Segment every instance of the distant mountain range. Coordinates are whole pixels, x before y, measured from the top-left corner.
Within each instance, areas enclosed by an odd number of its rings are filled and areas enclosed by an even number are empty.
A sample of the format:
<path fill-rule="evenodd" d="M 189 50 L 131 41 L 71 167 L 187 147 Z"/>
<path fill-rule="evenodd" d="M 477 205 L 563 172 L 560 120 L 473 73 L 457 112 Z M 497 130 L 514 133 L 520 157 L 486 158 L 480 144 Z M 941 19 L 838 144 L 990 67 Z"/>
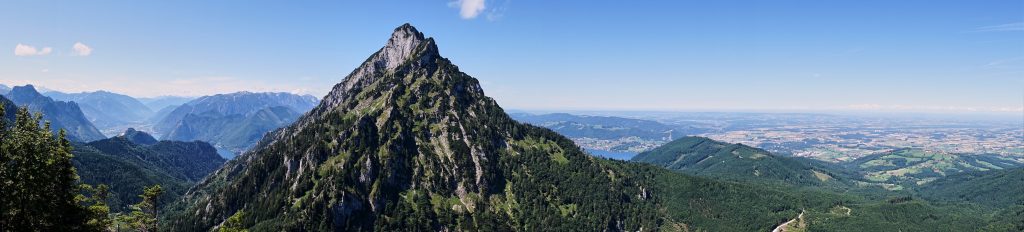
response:
<path fill-rule="evenodd" d="M 548 128 L 572 139 L 581 146 L 589 150 L 600 151 L 596 154 L 614 153 L 622 155 L 627 155 L 626 159 L 637 153 L 646 151 L 678 138 L 704 132 L 704 129 L 689 126 L 669 125 L 649 120 L 610 116 L 598 116 L 576 115 L 564 113 L 540 114 L 520 113 L 509 113 L 512 117 L 518 121 Z"/>
<path fill-rule="evenodd" d="M 265 93 L 240 92 L 229 94 L 221 94 L 202 97 L 186 103 L 169 112 L 152 127 L 166 140 L 190 141 L 195 140 L 207 141 L 216 146 L 237 154 L 247 149 L 253 145 L 266 133 L 292 122 L 304 113 L 313 108 L 319 102 L 314 97 L 307 95 L 303 96 L 287 93 Z"/>
<path fill-rule="evenodd" d="M 0 85 L 0 95 L 6 95 L 11 89 L 11 88 L 5 85 L 1 84 Z"/>
<path fill-rule="evenodd" d="M 678 127 L 666 125 L 655 121 L 629 118 L 605 116 L 595 116 L 575 115 L 564 113 L 543 114 L 539 115 L 522 113 L 510 114 L 513 118 L 519 121 L 549 128 L 570 138 L 585 137 L 601 139 L 614 139 L 633 136 L 650 140 L 663 140 L 670 141 L 676 138 L 680 138 L 692 132 L 683 130 Z"/>
<path fill-rule="evenodd" d="M 105 91 L 66 93 L 52 90 L 41 94 L 32 85 L 23 87 L 16 87 L 6 95 L 17 105 L 27 105 L 34 111 L 44 110 L 45 119 L 52 122 L 55 131 L 64 127 L 69 133 L 68 138 L 75 141 L 91 141 L 105 138 L 103 134 L 113 136 L 129 128 L 140 128 L 153 132 L 166 140 L 188 141 L 199 140 L 209 142 L 217 147 L 225 157 L 230 158 L 254 145 L 263 134 L 290 123 L 317 104 L 318 100 L 314 96 L 285 93 L 264 93 L 242 92 L 206 96 L 198 98 L 170 96 L 137 99 L 126 95 Z"/>
<path fill-rule="evenodd" d="M 195 99 L 194 97 L 170 96 L 160 96 L 162 97 L 142 98 L 136 98 L 141 102 L 153 111 L 161 111 L 165 109 L 172 110 L 178 106 L 185 104 L 185 103 Z"/>
<path fill-rule="evenodd" d="M 124 129 L 120 127 L 128 125 L 136 125 L 141 123 L 153 115 L 153 111 L 142 103 L 132 97 L 120 94 L 104 91 L 73 93 L 67 93 L 52 91 L 43 93 L 45 95 L 59 101 L 76 102 L 81 108 L 86 117 L 101 130 L 114 129 Z"/>
<path fill-rule="evenodd" d="M 77 103 L 73 102 L 56 101 L 39 93 L 32 85 L 14 87 L 6 96 L 10 100 L 19 106 L 27 106 L 30 111 L 42 113 L 44 121 L 50 121 L 51 129 L 56 132 L 63 128 L 67 133 L 68 139 L 74 141 L 92 141 L 106 138 L 86 117 Z"/>

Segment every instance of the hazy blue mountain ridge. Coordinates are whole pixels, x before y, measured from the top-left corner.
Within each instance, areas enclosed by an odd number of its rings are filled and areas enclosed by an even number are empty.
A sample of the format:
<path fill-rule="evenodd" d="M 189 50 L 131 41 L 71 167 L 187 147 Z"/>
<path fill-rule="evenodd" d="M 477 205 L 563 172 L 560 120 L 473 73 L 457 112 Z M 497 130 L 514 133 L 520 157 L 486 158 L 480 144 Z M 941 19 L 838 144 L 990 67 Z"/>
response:
<path fill-rule="evenodd" d="M 106 138 L 86 117 L 77 103 L 73 102 L 56 101 L 37 92 L 32 85 L 14 87 L 6 96 L 10 100 L 19 106 L 27 106 L 30 111 L 42 113 L 44 120 L 50 122 L 51 128 L 54 132 L 64 129 L 67 133 L 68 140 L 86 142 Z"/>
<path fill-rule="evenodd" d="M 254 144 L 266 133 L 292 122 L 305 112 L 313 108 L 318 100 L 308 95 L 303 96 L 287 93 L 266 93 L 238 92 L 229 94 L 223 94 L 201 97 L 177 107 L 169 112 L 153 126 L 154 130 L 161 135 L 161 139 L 184 141 L 200 140 L 209 142 L 215 146 L 237 154 L 248 149 Z M 167 110 L 161 110 L 160 114 L 164 114 Z"/>
<path fill-rule="evenodd" d="M 153 115 L 153 111 L 133 97 L 106 91 L 102 91 L 75 93 L 67 93 L 53 91 L 42 93 L 47 96 L 59 101 L 72 101 L 78 103 L 86 117 L 95 125 L 102 130 L 113 128 L 130 124 L 136 124 L 141 123 Z"/>

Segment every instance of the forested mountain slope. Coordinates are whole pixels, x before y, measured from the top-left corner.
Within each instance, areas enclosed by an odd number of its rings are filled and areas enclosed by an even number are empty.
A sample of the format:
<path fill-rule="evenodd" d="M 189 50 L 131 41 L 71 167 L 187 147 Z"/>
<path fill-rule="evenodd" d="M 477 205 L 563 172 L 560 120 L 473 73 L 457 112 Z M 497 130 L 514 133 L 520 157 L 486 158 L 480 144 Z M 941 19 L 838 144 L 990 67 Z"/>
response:
<path fill-rule="evenodd" d="M 130 204 L 137 202 L 143 187 L 159 184 L 167 191 L 163 198 L 166 202 L 171 202 L 184 193 L 189 187 L 217 169 L 225 162 L 211 145 L 200 141 L 189 142 L 171 141 L 158 141 L 145 139 L 148 135 L 140 131 L 130 130 L 120 136 L 83 144 L 75 144 L 73 161 L 83 182 L 92 185 L 105 184 L 110 186 L 113 196 L 111 204 L 114 210 L 123 210 Z M 145 141 L 153 143 L 139 143 L 133 141 Z"/>
<path fill-rule="evenodd" d="M 10 125 L 15 122 L 16 112 L 17 112 L 17 108 L 16 104 L 11 101 L 3 96 L 0 96 L 0 106 L 2 106 L 4 110 L 3 115 L 4 115 L 0 120 L 5 120 L 8 124 L 6 125 Z"/>

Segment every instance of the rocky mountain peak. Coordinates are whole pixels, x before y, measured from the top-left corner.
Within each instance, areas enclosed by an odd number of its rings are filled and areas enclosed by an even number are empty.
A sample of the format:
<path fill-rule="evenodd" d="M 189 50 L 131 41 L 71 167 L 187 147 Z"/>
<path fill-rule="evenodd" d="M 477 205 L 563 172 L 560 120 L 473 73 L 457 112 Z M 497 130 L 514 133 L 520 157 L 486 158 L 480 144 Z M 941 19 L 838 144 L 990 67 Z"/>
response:
<path fill-rule="evenodd" d="M 334 86 L 333 90 L 321 101 L 321 108 L 328 109 L 338 104 L 356 89 L 364 87 L 374 82 L 380 77 L 386 74 L 402 73 L 403 69 L 407 70 L 426 67 L 436 67 L 438 59 L 442 59 L 433 38 L 426 37 L 413 26 L 407 23 L 395 28 L 386 45 L 373 55 L 351 73 L 340 83 Z"/>
<path fill-rule="evenodd" d="M 8 94 L 12 101 L 18 102 L 20 100 L 29 100 L 38 98 L 44 96 L 38 92 L 33 85 L 26 85 L 24 86 L 17 86 L 13 87 L 9 94 Z"/>
<path fill-rule="evenodd" d="M 379 53 L 377 61 L 377 66 L 382 66 L 387 70 L 393 70 L 404 62 L 408 58 L 416 52 L 419 45 L 427 42 L 423 34 L 414 27 L 407 23 L 395 29 L 391 37 Z"/>

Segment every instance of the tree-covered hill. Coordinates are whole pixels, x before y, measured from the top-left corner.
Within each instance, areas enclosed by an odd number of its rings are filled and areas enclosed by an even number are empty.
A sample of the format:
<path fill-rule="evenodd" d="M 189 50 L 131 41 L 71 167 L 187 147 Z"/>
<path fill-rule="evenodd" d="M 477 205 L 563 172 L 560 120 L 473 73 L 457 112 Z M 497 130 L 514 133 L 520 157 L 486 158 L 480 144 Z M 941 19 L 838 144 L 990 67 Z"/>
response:
<path fill-rule="evenodd" d="M 1009 169 L 986 172 L 967 172 L 954 175 L 931 182 L 920 187 L 919 190 L 924 196 L 939 200 L 971 202 L 992 206 L 1024 205 L 1024 168 Z"/>
<path fill-rule="evenodd" d="M 972 203 L 985 206 L 986 210 L 995 211 L 995 216 L 992 220 L 992 227 L 998 229 L 1006 229 L 1020 231 L 1024 231 L 1024 168 L 1007 169 L 982 172 L 967 172 L 951 175 L 926 184 L 918 188 L 921 195 L 926 198 L 936 201 L 941 201 L 955 203 Z"/>
<path fill-rule="evenodd" d="M 146 133 L 130 130 L 120 136 L 84 144 L 75 144 L 73 161 L 84 183 L 94 185 L 105 184 L 110 186 L 113 197 L 110 205 L 117 211 L 125 210 L 128 204 L 138 202 L 138 196 L 144 187 L 156 184 L 162 185 L 166 193 L 161 197 L 164 201 L 171 202 L 184 193 L 188 188 L 214 171 L 225 162 L 211 145 L 200 141 L 189 142 L 171 141 L 161 141 L 150 144 L 140 144 L 132 141 L 131 138 L 144 137 Z"/>
<path fill-rule="evenodd" d="M 779 156 L 760 149 L 740 144 L 730 144 L 702 137 L 685 137 L 666 144 L 647 152 L 641 153 L 634 157 L 632 161 L 652 164 L 661 167 L 695 175 L 732 179 L 734 180 L 764 182 L 762 181 L 782 182 L 798 186 L 848 186 L 851 182 L 848 177 L 848 173 L 841 169 L 836 169 L 825 163 L 799 158 Z"/>
<path fill-rule="evenodd" d="M 218 168 L 224 161 L 212 146 L 207 143 L 199 141 L 188 142 L 174 141 L 161 141 L 152 145 L 135 144 L 124 137 L 119 136 L 113 138 L 92 142 L 87 145 L 107 154 L 129 158 L 154 165 L 162 171 L 178 178 L 190 181 L 198 181 Z"/>
<path fill-rule="evenodd" d="M 981 172 L 1016 168 L 1024 165 L 1017 158 L 994 155 L 980 154 L 955 154 L 936 152 L 931 152 L 918 149 L 901 149 L 893 151 L 866 156 L 844 163 L 848 169 L 857 170 L 865 181 L 874 183 L 893 184 L 901 187 L 913 187 L 922 185 L 932 181 L 939 180 L 951 175 L 962 173 Z"/>
<path fill-rule="evenodd" d="M 731 144 L 698 137 L 686 137 L 634 157 L 634 161 L 648 163 L 679 172 L 719 179 L 730 179 L 766 189 L 762 194 L 775 195 L 771 190 L 794 195 L 780 195 L 772 202 L 798 202 L 804 215 L 798 223 L 802 229 L 829 231 L 880 231 L 891 230 L 914 231 L 1016 231 L 1024 228 L 1019 216 L 1024 214 L 1023 196 L 1024 176 L 1020 169 L 1002 170 L 1017 165 L 1012 159 L 984 156 L 940 154 L 927 154 L 913 150 L 903 150 L 875 155 L 845 163 L 828 163 L 806 159 L 777 156 L 762 150 L 739 144 Z M 949 173 L 950 177 L 933 177 L 935 181 L 913 189 L 891 188 L 884 190 L 872 187 L 881 184 L 901 186 L 909 183 L 875 181 L 864 177 L 885 168 L 894 170 L 917 167 L 925 164 L 936 172 Z M 821 180 L 832 179 L 819 175 L 825 172 L 842 184 L 827 185 L 799 175 L 808 170 Z M 766 204 L 754 198 L 746 198 L 732 210 L 742 205 L 754 206 Z M 752 170 L 756 173 L 771 173 L 766 175 L 751 175 Z M 985 164 L 988 169 L 974 168 Z M 771 184 L 781 181 L 790 185 Z M 937 165 L 942 161 L 951 165 Z M 907 186 L 917 186 L 916 181 Z"/>
<path fill-rule="evenodd" d="M 184 193 L 193 183 L 170 175 L 154 165 L 123 157 L 110 155 L 84 144 L 76 144 L 73 152 L 74 156 L 73 162 L 83 183 L 94 185 L 104 184 L 110 187 L 111 197 L 108 202 L 113 212 L 123 212 L 129 210 L 129 205 L 139 201 L 138 195 L 142 193 L 144 186 L 161 185 L 166 192 L 162 198 L 162 202 L 172 202 Z"/>
<path fill-rule="evenodd" d="M 160 142 L 148 133 L 141 131 L 136 130 L 133 128 L 129 128 L 119 135 L 119 136 L 124 138 L 133 143 L 141 145 L 152 145 Z"/>

